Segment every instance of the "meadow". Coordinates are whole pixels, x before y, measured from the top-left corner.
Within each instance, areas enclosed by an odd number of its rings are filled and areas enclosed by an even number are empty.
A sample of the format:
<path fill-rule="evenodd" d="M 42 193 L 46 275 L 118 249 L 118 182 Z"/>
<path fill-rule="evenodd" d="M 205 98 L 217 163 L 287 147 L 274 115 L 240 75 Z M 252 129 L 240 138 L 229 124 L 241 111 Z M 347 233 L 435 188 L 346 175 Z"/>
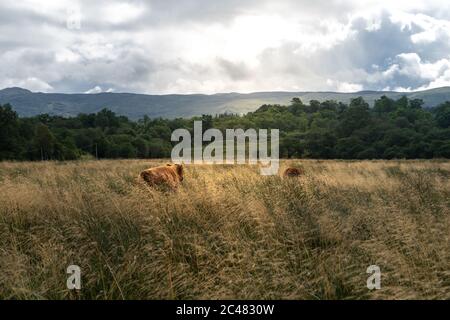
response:
<path fill-rule="evenodd" d="M 127 160 L 66 162 L 0 162 L 0 299 L 450 299 L 450 160 L 419 161 L 336 161 L 292 160 L 282 162 L 282 166 L 302 166 L 307 174 L 299 179 L 282 179 L 277 176 L 262 177 L 257 166 L 226 166 L 186 165 L 184 182 L 177 192 L 150 189 L 135 181 L 140 170 L 166 163 L 165 161 Z M 82 272 L 82 290 L 70 292 L 66 287 L 68 265 L 79 265 Z M 366 269 L 371 265 L 379 265 L 382 274 L 380 290 L 368 290 Z"/>

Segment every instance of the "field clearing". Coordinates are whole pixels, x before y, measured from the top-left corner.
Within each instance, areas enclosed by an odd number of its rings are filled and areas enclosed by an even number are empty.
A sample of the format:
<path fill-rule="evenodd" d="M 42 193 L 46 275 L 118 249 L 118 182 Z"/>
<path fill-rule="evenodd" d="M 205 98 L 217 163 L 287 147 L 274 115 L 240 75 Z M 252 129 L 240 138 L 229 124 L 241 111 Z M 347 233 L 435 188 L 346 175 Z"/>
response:
<path fill-rule="evenodd" d="M 185 172 L 185 181 L 176 193 L 148 189 L 135 181 L 140 170 L 166 162 L 142 160 L 26 163 L 0 162 L 0 299 L 419 299 L 450 299 L 450 161 L 331 161 L 295 160 L 282 162 L 282 166 L 303 166 L 307 175 L 299 179 L 285 179 L 261 176 L 257 166 L 229 166 L 187 165 Z M 73 293 L 66 288 L 66 268 L 74 263 L 82 269 L 82 291 Z M 369 291 L 366 286 L 368 275 L 365 270 L 371 265 L 378 265 L 382 271 L 381 290 Z"/>

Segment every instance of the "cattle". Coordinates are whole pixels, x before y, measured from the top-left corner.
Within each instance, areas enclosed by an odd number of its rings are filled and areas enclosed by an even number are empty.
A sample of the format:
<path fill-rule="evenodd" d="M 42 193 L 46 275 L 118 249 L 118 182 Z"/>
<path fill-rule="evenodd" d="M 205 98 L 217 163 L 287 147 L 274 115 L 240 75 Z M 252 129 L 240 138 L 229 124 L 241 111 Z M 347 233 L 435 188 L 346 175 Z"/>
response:
<path fill-rule="evenodd" d="M 302 168 L 298 168 L 288 167 L 288 168 L 284 170 L 283 175 L 284 178 L 288 178 L 297 177 L 301 176 L 305 174 L 304 170 Z"/>
<path fill-rule="evenodd" d="M 168 164 L 165 166 L 157 167 L 148 169 L 141 172 L 139 176 L 148 186 L 153 187 L 160 186 L 164 186 L 168 187 L 173 190 L 177 189 L 177 188 L 184 178 L 184 170 L 183 165 L 177 164 Z"/>

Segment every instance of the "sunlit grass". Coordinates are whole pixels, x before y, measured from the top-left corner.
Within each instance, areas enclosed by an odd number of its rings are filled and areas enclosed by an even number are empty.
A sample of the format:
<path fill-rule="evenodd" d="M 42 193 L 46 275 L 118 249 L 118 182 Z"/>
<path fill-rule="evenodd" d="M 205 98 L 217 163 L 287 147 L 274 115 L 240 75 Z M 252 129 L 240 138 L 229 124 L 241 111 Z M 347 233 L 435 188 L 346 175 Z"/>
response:
<path fill-rule="evenodd" d="M 176 193 L 155 191 L 136 183 L 136 177 L 141 170 L 161 164 L 166 161 L 94 161 L 59 163 L 0 163 L 0 299 L 200 299 L 234 298 L 239 299 L 410 299 L 415 298 L 450 299 L 450 161 L 289 161 L 282 164 L 304 167 L 306 174 L 303 178 L 284 180 L 278 177 L 263 177 L 256 166 L 187 166 L 184 184 Z M 66 289 L 66 268 L 73 263 L 82 268 L 82 290 L 77 294 Z M 371 265 L 379 265 L 382 272 L 382 290 L 368 291 L 366 268 Z"/>

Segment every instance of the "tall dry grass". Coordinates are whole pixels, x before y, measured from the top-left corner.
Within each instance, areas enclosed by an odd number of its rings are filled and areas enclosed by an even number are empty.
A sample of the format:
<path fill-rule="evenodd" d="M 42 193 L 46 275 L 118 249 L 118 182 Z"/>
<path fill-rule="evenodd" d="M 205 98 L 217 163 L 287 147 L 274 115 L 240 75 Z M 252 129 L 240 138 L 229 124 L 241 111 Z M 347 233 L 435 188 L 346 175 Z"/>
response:
<path fill-rule="evenodd" d="M 262 177 L 257 167 L 243 166 L 187 166 L 184 185 L 175 193 L 151 190 L 136 184 L 135 179 L 140 170 L 162 163 L 157 161 L 90 161 L 65 163 L 0 163 L 0 298 L 7 299 L 266 299 L 450 299 L 450 161 L 371 161 L 355 162 L 333 161 L 290 161 L 282 164 L 302 166 L 308 175 L 300 179 L 283 180 L 278 177 Z M 66 288 L 66 267 L 74 263 L 82 268 L 82 291 L 73 293 Z M 382 290 L 369 291 L 366 286 L 368 265 L 379 265 L 382 272 Z"/>

